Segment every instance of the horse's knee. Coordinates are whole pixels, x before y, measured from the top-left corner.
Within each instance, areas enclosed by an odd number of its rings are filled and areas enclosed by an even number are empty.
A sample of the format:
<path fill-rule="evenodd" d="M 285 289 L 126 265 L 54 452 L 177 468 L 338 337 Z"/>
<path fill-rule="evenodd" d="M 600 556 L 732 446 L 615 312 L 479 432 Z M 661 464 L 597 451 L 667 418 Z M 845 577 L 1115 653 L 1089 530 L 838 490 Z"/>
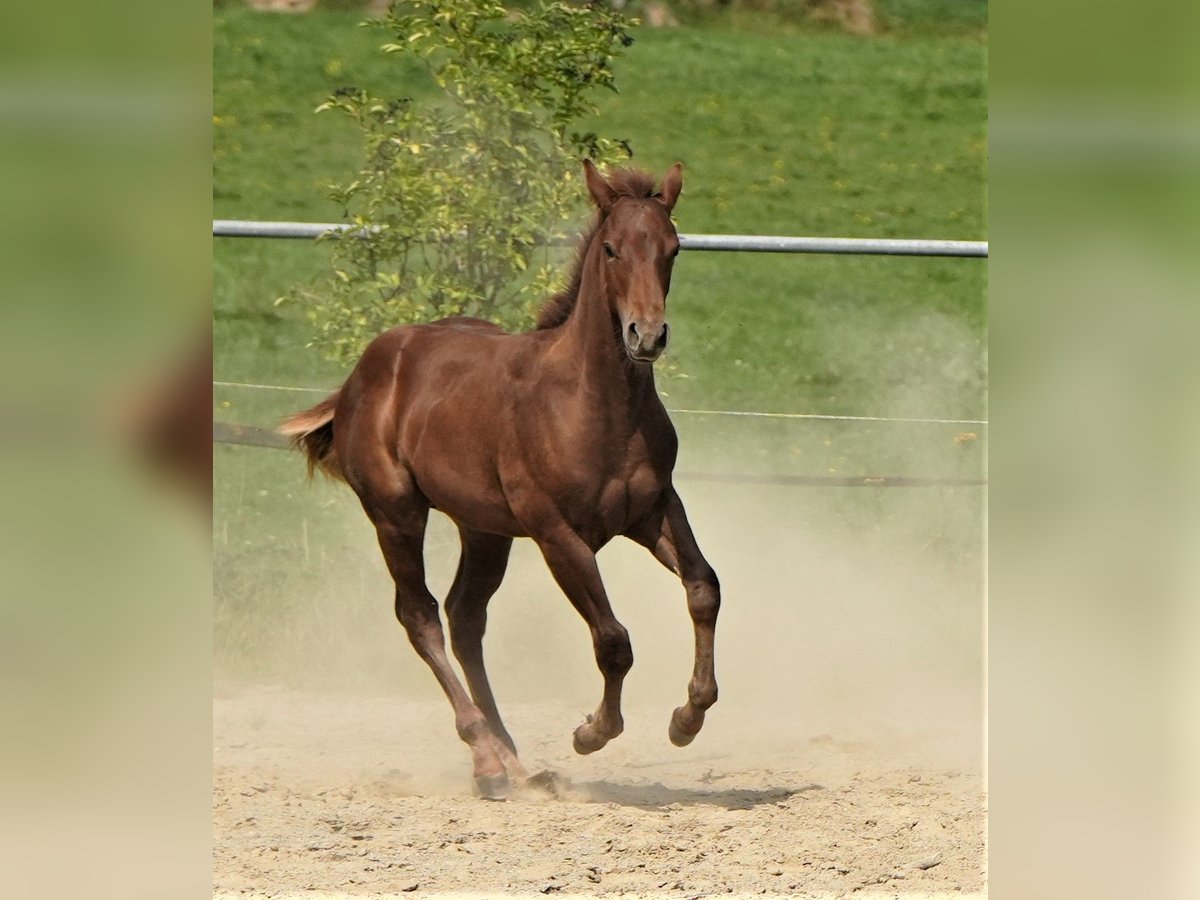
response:
<path fill-rule="evenodd" d="M 596 657 L 599 668 L 606 677 L 622 678 L 633 665 L 633 653 L 627 630 L 623 626 L 617 625 L 596 635 Z"/>
<path fill-rule="evenodd" d="M 697 574 L 686 581 L 686 591 L 689 612 L 695 623 L 710 626 L 714 625 L 719 611 L 721 602 L 719 581 L 715 572 L 711 567 L 705 565 Z"/>
<path fill-rule="evenodd" d="M 395 613 L 398 620 L 407 633 L 411 643 L 423 655 L 435 645 L 441 645 L 443 638 L 437 603 L 431 596 L 422 597 L 404 594 L 398 591 L 395 603 Z"/>

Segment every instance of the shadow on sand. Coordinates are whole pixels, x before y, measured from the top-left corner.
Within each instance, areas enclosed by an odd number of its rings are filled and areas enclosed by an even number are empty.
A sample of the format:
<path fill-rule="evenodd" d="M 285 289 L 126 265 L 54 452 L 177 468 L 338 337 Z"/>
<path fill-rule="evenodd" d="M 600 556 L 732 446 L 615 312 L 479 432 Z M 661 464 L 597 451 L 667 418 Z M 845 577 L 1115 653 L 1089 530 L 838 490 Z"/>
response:
<path fill-rule="evenodd" d="M 796 795 L 823 789 L 821 785 L 811 784 L 798 787 L 780 787 L 765 789 L 733 788 L 711 790 L 669 787 L 659 783 L 624 783 L 608 781 L 594 781 L 575 784 L 570 787 L 569 794 L 592 803 L 608 803 L 641 808 L 660 808 L 675 805 L 713 805 L 732 810 L 747 809 L 766 804 L 780 803 Z"/>

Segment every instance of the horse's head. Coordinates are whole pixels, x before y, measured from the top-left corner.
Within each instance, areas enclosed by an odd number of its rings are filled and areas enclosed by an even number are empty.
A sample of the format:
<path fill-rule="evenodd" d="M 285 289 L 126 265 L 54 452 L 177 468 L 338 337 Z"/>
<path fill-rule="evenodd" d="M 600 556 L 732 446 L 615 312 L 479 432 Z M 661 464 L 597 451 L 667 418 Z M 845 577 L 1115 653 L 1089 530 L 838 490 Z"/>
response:
<path fill-rule="evenodd" d="M 674 260 L 680 245 L 670 214 L 682 187 L 681 165 L 677 164 L 668 171 L 658 191 L 628 192 L 618 189 L 601 175 L 590 161 L 584 161 L 588 189 L 599 210 L 601 219 L 588 251 L 599 259 L 604 275 L 605 290 L 615 318 L 619 321 L 623 347 L 630 358 L 639 362 L 653 362 L 667 345 L 670 330 L 666 320 L 666 302 Z"/>

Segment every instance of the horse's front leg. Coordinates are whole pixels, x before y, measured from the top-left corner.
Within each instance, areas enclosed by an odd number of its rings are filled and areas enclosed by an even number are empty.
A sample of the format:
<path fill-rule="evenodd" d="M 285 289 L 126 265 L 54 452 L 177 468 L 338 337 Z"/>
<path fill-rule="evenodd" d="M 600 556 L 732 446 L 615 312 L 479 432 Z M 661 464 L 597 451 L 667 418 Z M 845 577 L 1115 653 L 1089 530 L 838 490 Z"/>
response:
<path fill-rule="evenodd" d="M 601 579 L 594 552 L 574 531 L 563 525 L 537 541 L 554 578 L 588 626 L 591 633 L 597 664 L 604 679 L 603 697 L 597 711 L 574 731 L 574 749 L 581 754 L 587 754 L 600 749 L 623 731 L 623 718 L 621 712 L 621 696 L 624 677 L 632 665 L 633 656 L 628 634 L 613 613 Z"/>
<path fill-rule="evenodd" d="M 702 727 L 706 712 L 717 700 L 718 692 L 714 669 L 715 624 L 720 606 L 720 588 L 717 575 L 700 551 L 678 494 L 669 487 L 656 513 L 628 534 L 630 538 L 648 548 L 661 563 L 680 577 L 685 588 L 689 612 L 693 621 L 695 638 L 695 657 L 693 673 L 688 688 L 688 702 L 674 710 L 669 727 L 669 739 L 677 746 L 688 746 Z"/>

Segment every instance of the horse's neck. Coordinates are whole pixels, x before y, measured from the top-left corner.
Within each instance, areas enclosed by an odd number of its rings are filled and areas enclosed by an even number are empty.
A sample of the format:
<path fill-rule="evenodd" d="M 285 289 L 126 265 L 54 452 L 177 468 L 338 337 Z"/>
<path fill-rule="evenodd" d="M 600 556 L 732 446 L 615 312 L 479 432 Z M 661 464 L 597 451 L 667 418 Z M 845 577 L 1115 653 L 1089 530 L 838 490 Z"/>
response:
<path fill-rule="evenodd" d="M 619 327 L 614 328 L 611 308 L 605 293 L 603 270 L 592 259 L 582 277 L 575 309 L 563 327 L 562 342 L 563 357 L 579 368 L 583 382 L 583 393 L 594 402 L 616 408 L 623 407 L 636 414 L 648 397 L 655 397 L 653 371 L 650 365 L 632 363 L 620 345 Z"/>

